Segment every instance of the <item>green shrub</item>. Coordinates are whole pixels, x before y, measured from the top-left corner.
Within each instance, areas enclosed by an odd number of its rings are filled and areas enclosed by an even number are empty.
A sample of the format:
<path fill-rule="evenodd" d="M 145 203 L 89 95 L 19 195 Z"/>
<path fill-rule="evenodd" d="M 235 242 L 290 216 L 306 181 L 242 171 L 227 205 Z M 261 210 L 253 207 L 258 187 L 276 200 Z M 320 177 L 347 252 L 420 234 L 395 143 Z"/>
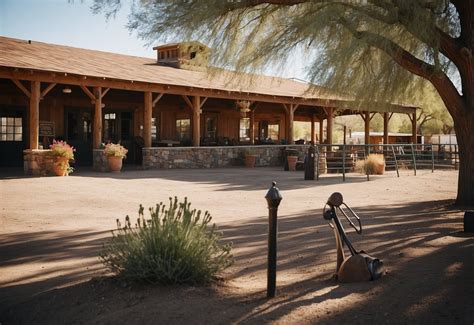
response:
<path fill-rule="evenodd" d="M 355 165 L 355 171 L 364 174 L 374 175 L 373 174 L 379 175 L 384 174 L 385 167 L 385 163 L 383 155 L 379 154 L 371 154 L 364 160 L 358 160 Z"/>
<path fill-rule="evenodd" d="M 168 210 L 162 202 L 154 208 L 149 208 L 150 219 L 146 219 L 143 212 L 144 208 L 140 204 L 138 222 L 133 228 L 127 215 L 123 228 L 117 218 L 118 230 L 112 232 L 114 237 L 106 244 L 100 257 L 103 262 L 112 272 L 132 281 L 165 284 L 187 283 L 191 284 L 204 283 L 213 280 L 219 272 L 232 264 L 231 248 L 229 244 L 222 246 L 218 243 L 221 237 L 214 224 L 210 226 L 211 216 L 207 211 L 203 214 L 195 209 L 191 210 L 186 198 L 181 204 L 175 196 L 174 200 L 170 198 Z"/>

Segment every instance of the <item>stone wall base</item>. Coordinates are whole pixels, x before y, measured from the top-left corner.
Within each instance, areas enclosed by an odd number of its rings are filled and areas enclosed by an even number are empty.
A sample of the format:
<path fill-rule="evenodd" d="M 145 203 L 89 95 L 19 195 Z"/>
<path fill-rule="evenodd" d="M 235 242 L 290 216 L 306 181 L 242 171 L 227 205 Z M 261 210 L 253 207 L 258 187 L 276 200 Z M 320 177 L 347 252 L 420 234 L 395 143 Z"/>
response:
<path fill-rule="evenodd" d="M 107 158 L 105 154 L 103 149 L 94 149 L 93 152 L 93 169 L 94 171 L 103 172 L 107 172 L 109 171 L 107 162 Z"/>
<path fill-rule="evenodd" d="M 41 176 L 45 176 L 54 175 L 53 169 L 54 159 L 54 155 L 53 157 L 50 150 L 32 149 L 28 149 L 23 151 L 24 157 L 24 173 L 27 175 Z"/>

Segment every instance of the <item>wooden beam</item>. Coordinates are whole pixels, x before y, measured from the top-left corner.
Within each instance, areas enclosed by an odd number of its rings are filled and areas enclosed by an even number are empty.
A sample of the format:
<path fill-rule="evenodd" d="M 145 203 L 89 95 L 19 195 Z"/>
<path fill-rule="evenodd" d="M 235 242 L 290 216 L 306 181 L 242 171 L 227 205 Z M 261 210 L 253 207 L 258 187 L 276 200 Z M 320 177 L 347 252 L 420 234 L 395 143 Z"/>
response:
<path fill-rule="evenodd" d="M 14 84 L 29 98 L 31 97 L 31 94 L 18 79 L 11 79 Z"/>
<path fill-rule="evenodd" d="M 84 92 L 91 100 L 93 102 L 95 102 L 97 99 L 95 95 L 88 89 L 88 87 L 81 85 L 80 87 Z"/>
<path fill-rule="evenodd" d="M 389 114 L 388 120 L 390 121 L 394 113 L 393 112 Z"/>
<path fill-rule="evenodd" d="M 416 112 L 412 114 L 412 119 L 411 117 L 412 125 L 412 143 L 415 144 L 417 143 L 417 124 L 416 126 L 417 119 Z"/>
<path fill-rule="evenodd" d="M 289 108 L 285 103 L 281 103 L 281 104 L 288 115 L 289 109 Z"/>
<path fill-rule="evenodd" d="M 159 100 L 163 97 L 164 93 L 160 93 L 156 95 L 158 96 L 152 100 L 152 107 L 155 107 Z"/>
<path fill-rule="evenodd" d="M 388 144 L 388 131 L 389 121 L 389 117 L 387 112 L 383 113 L 383 144 Z"/>
<path fill-rule="evenodd" d="M 333 109 L 331 108 L 327 108 L 328 110 L 327 129 L 327 143 L 331 145 L 332 143 L 333 145 L 333 123 L 334 125 L 333 118 Z M 332 149 L 333 148 L 329 147 L 329 151 L 332 151 Z"/>
<path fill-rule="evenodd" d="M 321 117 L 319 120 L 319 142 L 320 144 L 324 143 L 324 119 Z"/>
<path fill-rule="evenodd" d="M 252 145 L 255 144 L 255 131 L 254 127 L 255 123 L 255 111 L 253 110 L 251 110 L 250 115 L 250 141 Z"/>
<path fill-rule="evenodd" d="M 200 108 L 202 108 L 207 100 L 208 100 L 208 97 L 206 97 L 202 99 L 200 104 Z"/>
<path fill-rule="evenodd" d="M 200 110 L 201 112 L 200 96 L 193 96 L 192 106 L 193 110 L 193 146 L 198 147 L 200 146 Z"/>
<path fill-rule="evenodd" d="M 311 117 L 311 140 L 312 144 L 315 144 L 316 143 L 315 138 L 315 121 L 314 114 L 312 114 Z"/>
<path fill-rule="evenodd" d="M 101 145 L 102 141 L 102 88 L 100 87 L 94 87 L 94 93 L 93 98 L 97 98 L 95 100 L 95 105 L 93 125 L 93 148 L 95 149 L 99 149 Z"/>
<path fill-rule="evenodd" d="M 286 114 L 287 126 L 287 132 L 286 130 L 287 136 L 288 144 L 294 144 L 293 128 L 294 120 L 294 113 L 293 104 L 289 104 L 288 107 Z"/>
<path fill-rule="evenodd" d="M 364 123 L 364 128 L 365 144 L 370 144 L 370 112 L 366 111 L 365 114 L 364 120 L 365 124 Z"/>
<path fill-rule="evenodd" d="M 144 95 L 144 114 L 143 118 L 144 124 L 143 133 L 144 143 L 144 147 L 151 147 L 152 145 L 152 136 L 151 131 L 152 113 L 153 103 L 152 96 L 152 92 L 145 92 Z"/>
<path fill-rule="evenodd" d="M 370 122 L 372 120 L 377 113 L 372 113 L 370 116 Z"/>
<path fill-rule="evenodd" d="M 106 89 L 102 92 L 101 99 L 103 99 L 110 90 L 112 88 L 108 88 Z"/>
<path fill-rule="evenodd" d="M 30 100 L 29 105 L 29 149 L 38 149 L 39 129 L 39 115 L 40 93 L 40 89 L 41 83 L 38 81 L 31 81 L 31 95 L 29 96 Z"/>
<path fill-rule="evenodd" d="M 188 106 L 189 108 L 194 109 L 193 103 L 191 101 L 188 97 L 189 96 L 183 95 L 181 95 L 181 96 L 185 102 Z"/>
<path fill-rule="evenodd" d="M 57 85 L 56 83 L 52 83 L 48 85 L 47 88 L 42 91 L 40 97 L 42 99 Z"/>

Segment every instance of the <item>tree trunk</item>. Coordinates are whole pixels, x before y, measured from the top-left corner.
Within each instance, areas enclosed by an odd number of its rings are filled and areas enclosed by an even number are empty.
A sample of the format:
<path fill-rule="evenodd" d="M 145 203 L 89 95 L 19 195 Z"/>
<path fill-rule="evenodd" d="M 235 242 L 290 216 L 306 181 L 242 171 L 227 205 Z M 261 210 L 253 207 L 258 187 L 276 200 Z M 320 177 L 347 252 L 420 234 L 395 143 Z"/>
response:
<path fill-rule="evenodd" d="M 458 143 L 460 163 L 459 167 L 458 190 L 456 204 L 460 206 L 474 206 L 474 112 L 470 110 L 464 119 L 454 120 L 454 125 Z"/>

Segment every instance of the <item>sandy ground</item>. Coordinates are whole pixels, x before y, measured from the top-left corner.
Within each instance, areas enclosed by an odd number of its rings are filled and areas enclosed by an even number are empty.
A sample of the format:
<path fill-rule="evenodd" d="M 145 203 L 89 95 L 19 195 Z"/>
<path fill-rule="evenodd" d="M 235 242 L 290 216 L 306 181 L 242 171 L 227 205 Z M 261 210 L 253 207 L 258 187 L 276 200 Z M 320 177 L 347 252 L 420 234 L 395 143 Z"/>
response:
<path fill-rule="evenodd" d="M 312 324 L 317 323 L 431 323 L 474 324 L 474 236 L 462 232 L 463 212 L 451 206 L 456 193 L 457 175 L 456 171 L 418 171 L 417 177 L 410 171 L 402 171 L 400 179 L 392 172 L 366 180 L 364 176 L 350 175 L 344 184 L 340 176 L 325 176 L 319 181 L 303 181 L 303 172 L 284 172 L 278 168 L 232 168 L 205 170 L 125 171 L 119 175 L 81 171 L 69 177 L 30 178 L 10 176 L 13 171 L 0 171 L 0 324 L 141 323 L 149 324 L 164 323 L 192 324 L 277 323 Z M 108 276 L 97 258 L 104 240 L 115 227 L 115 220 L 126 215 L 136 216 L 139 203 L 149 207 L 174 195 L 188 198 L 194 207 L 210 211 L 224 235 L 224 240 L 233 242 L 235 264 L 223 273 L 224 282 L 204 287 L 174 286 L 169 287 L 149 286 L 128 286 Z M 388 273 L 381 279 L 368 283 L 340 284 L 331 279 L 335 268 L 335 246 L 332 232 L 322 217 L 321 211 L 329 195 L 336 191 L 342 192 L 347 203 L 361 216 L 364 228 L 361 237 L 351 231 L 349 235 L 356 247 L 384 260 Z M 279 211 L 277 298 L 266 300 L 266 273 L 267 205 L 264 197 L 272 180 L 276 180 L 283 196 Z"/>

